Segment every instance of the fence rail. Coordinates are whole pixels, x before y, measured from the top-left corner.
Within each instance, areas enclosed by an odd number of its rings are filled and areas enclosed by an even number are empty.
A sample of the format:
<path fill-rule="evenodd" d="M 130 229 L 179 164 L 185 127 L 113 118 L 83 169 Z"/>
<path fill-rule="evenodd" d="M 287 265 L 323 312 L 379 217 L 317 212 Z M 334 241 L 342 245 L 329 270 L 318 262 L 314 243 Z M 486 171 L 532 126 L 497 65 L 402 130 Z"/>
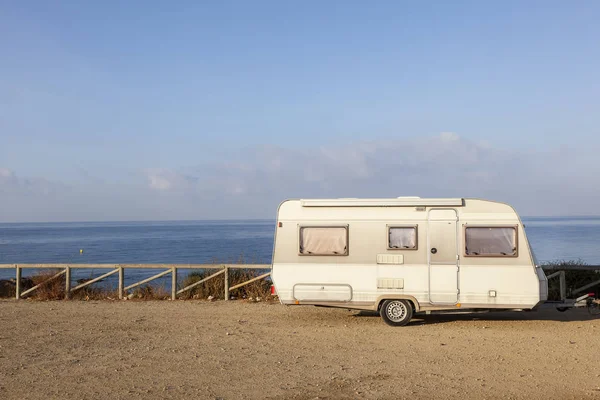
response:
<path fill-rule="evenodd" d="M 119 298 L 123 299 L 129 290 L 164 276 L 171 275 L 171 299 L 175 300 L 179 295 L 199 285 L 224 273 L 224 300 L 229 300 L 231 292 L 258 280 L 264 279 L 270 276 L 271 272 L 269 272 L 240 283 L 229 288 L 229 269 L 238 269 L 271 270 L 271 264 L 159 264 L 0 264 L 0 269 L 14 269 L 16 280 L 15 285 L 16 299 L 23 298 L 50 281 L 65 275 L 65 298 L 69 298 L 73 292 L 118 273 L 118 290 Z M 32 269 L 61 270 L 50 278 L 24 291 L 21 290 L 22 280 L 22 273 L 23 269 Z M 191 269 L 218 270 L 217 272 L 184 288 L 177 290 L 177 278 L 178 270 L 193 270 Z M 73 269 L 111 269 L 106 273 L 71 288 L 71 273 Z M 125 271 L 135 269 L 153 269 L 162 271 L 150 277 L 126 286 L 124 284 Z"/>

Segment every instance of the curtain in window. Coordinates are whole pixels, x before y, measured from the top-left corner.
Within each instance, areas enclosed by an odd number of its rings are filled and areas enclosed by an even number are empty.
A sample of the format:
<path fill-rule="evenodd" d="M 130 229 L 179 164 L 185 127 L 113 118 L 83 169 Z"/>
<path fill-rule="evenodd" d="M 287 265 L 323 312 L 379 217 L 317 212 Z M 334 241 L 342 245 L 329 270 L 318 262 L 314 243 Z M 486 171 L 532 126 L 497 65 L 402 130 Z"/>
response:
<path fill-rule="evenodd" d="M 412 249 L 416 248 L 416 229 L 412 227 L 389 227 L 389 247 L 396 249 Z"/>
<path fill-rule="evenodd" d="M 486 227 L 468 227 L 466 230 L 466 255 L 515 255 L 517 250 L 516 247 L 516 229 L 509 227 L 488 228 Z"/>
<path fill-rule="evenodd" d="M 347 230 L 343 227 L 319 228 L 306 227 L 301 228 L 300 237 L 300 254 L 325 255 L 343 255 L 347 254 Z"/>

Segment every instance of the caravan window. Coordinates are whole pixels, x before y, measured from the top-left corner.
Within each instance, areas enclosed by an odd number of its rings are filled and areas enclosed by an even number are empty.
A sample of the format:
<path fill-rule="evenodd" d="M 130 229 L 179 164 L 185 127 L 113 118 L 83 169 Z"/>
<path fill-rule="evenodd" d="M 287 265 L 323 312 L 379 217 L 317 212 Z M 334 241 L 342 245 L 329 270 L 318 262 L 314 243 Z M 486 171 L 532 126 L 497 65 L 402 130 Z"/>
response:
<path fill-rule="evenodd" d="M 517 257 L 517 226 L 503 227 L 466 227 L 465 234 L 466 256 L 508 257 Z"/>
<path fill-rule="evenodd" d="M 413 250 L 417 249 L 417 226 L 388 226 L 388 249 L 393 250 Z"/>
<path fill-rule="evenodd" d="M 299 255 L 348 255 L 348 226 L 339 226 L 335 227 L 300 227 L 299 250 Z"/>

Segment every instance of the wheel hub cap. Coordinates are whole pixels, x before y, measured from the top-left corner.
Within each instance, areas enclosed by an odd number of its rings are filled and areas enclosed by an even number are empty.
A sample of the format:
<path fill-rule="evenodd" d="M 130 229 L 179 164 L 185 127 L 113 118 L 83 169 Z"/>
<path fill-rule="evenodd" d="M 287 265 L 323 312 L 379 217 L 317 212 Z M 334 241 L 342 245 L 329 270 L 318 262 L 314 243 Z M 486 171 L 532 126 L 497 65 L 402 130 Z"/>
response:
<path fill-rule="evenodd" d="M 404 319 L 407 313 L 406 307 L 403 303 L 398 301 L 394 301 L 388 305 L 386 312 L 390 320 L 395 321 L 400 321 Z"/>

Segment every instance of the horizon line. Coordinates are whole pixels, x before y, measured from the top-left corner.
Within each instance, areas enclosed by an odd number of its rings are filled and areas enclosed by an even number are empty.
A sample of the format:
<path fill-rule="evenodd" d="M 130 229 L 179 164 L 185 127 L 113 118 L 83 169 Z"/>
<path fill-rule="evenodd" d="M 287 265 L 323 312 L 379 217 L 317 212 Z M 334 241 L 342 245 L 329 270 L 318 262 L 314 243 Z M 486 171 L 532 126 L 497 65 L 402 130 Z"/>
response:
<path fill-rule="evenodd" d="M 80 224 L 103 223 L 170 223 L 193 222 L 223 222 L 272 221 L 276 221 L 276 218 L 239 218 L 235 219 L 227 218 L 221 219 L 185 219 L 155 220 L 146 219 L 134 220 L 85 220 L 63 221 L 14 221 L 10 222 L 0 221 L 0 224 L 4 225 L 19 224 Z M 554 218 L 569 218 L 578 219 L 591 218 L 595 219 L 600 218 L 600 214 L 598 215 L 525 215 L 519 216 L 523 219 L 540 218 L 545 218 L 549 219 Z"/>

